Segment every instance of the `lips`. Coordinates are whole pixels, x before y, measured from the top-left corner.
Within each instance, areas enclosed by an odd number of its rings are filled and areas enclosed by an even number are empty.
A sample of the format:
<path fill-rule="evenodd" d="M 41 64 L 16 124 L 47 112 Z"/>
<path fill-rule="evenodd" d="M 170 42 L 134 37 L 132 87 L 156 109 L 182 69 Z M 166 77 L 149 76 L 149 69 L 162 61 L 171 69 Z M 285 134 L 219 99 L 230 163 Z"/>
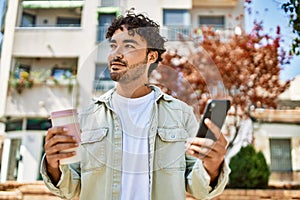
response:
<path fill-rule="evenodd" d="M 126 67 L 126 64 L 122 62 L 119 62 L 114 61 L 110 62 L 110 64 L 111 70 L 116 71 L 120 70 L 125 67 Z"/>

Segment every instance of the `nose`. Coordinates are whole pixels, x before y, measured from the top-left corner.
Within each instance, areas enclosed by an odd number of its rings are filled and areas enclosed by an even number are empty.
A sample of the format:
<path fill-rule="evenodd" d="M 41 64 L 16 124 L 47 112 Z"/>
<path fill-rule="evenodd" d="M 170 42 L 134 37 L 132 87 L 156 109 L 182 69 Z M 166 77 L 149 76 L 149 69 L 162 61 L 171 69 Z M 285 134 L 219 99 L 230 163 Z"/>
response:
<path fill-rule="evenodd" d="M 112 57 L 114 59 L 123 59 L 124 58 L 124 54 L 122 48 L 119 47 L 117 48 L 112 51 L 111 50 L 110 57 Z"/>
<path fill-rule="evenodd" d="M 124 55 L 122 54 L 118 54 L 114 56 L 114 59 L 123 59 L 124 57 Z"/>

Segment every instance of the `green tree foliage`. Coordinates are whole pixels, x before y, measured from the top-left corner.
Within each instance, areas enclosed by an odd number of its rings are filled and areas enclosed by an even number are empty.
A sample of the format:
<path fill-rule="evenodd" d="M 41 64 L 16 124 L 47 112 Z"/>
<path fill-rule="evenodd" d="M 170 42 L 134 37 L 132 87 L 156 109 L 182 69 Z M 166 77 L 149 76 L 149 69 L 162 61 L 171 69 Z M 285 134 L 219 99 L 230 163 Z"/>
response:
<path fill-rule="evenodd" d="M 234 188 L 244 188 L 248 189 L 261 188 L 267 188 L 270 174 L 270 170 L 267 164 L 264 156 L 262 152 L 256 152 L 252 144 L 241 148 L 240 152 L 231 159 L 230 163 L 231 173 L 229 176 L 229 187 Z"/>
<path fill-rule="evenodd" d="M 294 38 L 292 45 L 291 53 L 293 54 L 300 55 L 300 48 L 299 50 L 300 44 L 300 8 L 299 1 L 297 0 L 290 0 L 290 1 L 283 4 L 282 7 L 286 13 L 288 13 L 290 17 L 289 22 L 291 26 L 292 24 L 293 30 L 293 32 L 297 34 L 297 37 Z"/>

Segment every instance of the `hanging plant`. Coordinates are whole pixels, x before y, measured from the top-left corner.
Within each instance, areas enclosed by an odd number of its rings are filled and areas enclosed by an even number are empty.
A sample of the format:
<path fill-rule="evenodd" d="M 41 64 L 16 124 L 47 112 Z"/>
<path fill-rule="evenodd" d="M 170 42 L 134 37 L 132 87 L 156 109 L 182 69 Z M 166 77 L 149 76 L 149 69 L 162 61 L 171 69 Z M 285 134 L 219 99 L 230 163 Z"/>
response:
<path fill-rule="evenodd" d="M 31 88 L 33 86 L 34 82 L 31 78 L 29 73 L 25 71 L 21 71 L 20 74 L 19 78 L 10 78 L 9 83 L 10 87 L 14 88 L 20 94 L 22 93 L 25 88 Z"/>

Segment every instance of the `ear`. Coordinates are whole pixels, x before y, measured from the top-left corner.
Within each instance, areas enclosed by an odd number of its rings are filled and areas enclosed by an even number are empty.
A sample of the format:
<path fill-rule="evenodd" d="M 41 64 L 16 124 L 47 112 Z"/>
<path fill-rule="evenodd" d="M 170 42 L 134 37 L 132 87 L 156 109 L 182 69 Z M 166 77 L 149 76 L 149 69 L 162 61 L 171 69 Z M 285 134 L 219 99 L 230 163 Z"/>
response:
<path fill-rule="evenodd" d="M 155 63 L 158 58 L 158 52 L 156 51 L 150 51 L 147 56 L 148 62 L 150 64 Z"/>

